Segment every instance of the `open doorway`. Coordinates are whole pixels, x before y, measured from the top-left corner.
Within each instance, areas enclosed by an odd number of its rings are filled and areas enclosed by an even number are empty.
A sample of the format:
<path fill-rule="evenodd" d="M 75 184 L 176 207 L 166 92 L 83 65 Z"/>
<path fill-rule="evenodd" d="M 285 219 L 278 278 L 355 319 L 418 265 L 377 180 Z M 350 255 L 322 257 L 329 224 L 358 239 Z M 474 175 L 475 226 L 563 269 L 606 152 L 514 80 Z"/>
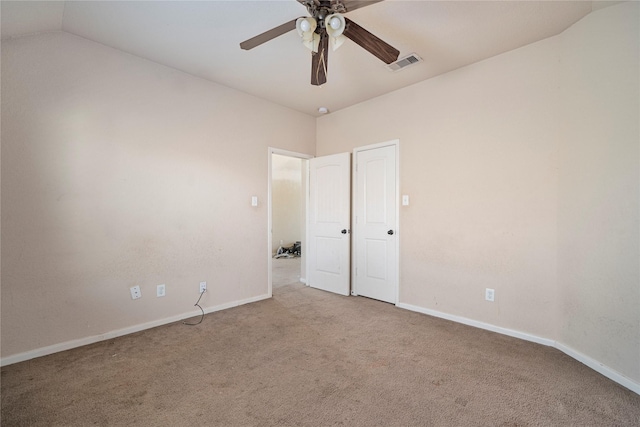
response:
<path fill-rule="evenodd" d="M 308 159 L 312 156 L 275 149 L 270 149 L 269 156 L 269 294 L 273 296 L 273 290 L 284 286 L 306 282 L 305 274 L 306 270 L 305 262 L 306 248 L 306 223 L 308 178 Z"/>

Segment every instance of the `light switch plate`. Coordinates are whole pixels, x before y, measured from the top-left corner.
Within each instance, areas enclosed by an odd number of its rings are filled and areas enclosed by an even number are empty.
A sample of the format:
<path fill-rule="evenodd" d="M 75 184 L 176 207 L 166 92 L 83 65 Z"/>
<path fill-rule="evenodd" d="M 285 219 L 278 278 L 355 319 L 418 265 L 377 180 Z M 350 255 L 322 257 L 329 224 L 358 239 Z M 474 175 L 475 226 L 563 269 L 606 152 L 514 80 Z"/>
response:
<path fill-rule="evenodd" d="M 495 298 L 495 291 L 494 289 L 486 288 L 485 291 L 485 300 L 488 301 L 493 302 Z"/>
<path fill-rule="evenodd" d="M 402 198 L 402 205 L 404 206 L 408 206 L 409 204 L 409 196 L 407 195 L 403 195 Z"/>

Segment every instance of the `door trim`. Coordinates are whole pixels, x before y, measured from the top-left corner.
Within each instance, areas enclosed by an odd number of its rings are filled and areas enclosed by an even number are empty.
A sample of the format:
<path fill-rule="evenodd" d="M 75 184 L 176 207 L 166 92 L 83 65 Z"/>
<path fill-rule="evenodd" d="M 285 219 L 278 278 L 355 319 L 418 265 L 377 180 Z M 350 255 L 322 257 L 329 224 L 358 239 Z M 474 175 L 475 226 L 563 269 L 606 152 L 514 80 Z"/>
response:
<path fill-rule="evenodd" d="M 267 266 L 268 272 L 267 276 L 268 286 L 267 294 L 270 299 L 273 295 L 272 270 L 273 267 L 272 256 L 272 230 L 273 226 L 272 209 L 272 182 L 273 178 L 272 171 L 272 154 L 280 155 L 308 160 L 315 156 L 271 147 L 268 147 L 268 182 L 267 205 L 268 214 L 267 233 Z M 301 249 L 306 262 L 306 257 L 308 241 L 308 225 L 309 184 L 308 173 L 308 167 L 305 188 L 305 199 L 304 203 L 305 215 L 305 236 Z M 306 283 L 306 279 L 301 277 L 301 282 Z M 308 271 L 306 267 L 305 265 L 305 271 Z"/>
<path fill-rule="evenodd" d="M 401 237 L 400 220 L 400 202 L 401 198 L 400 193 L 400 143 L 399 138 L 385 142 L 354 148 L 352 158 L 352 205 L 351 228 L 352 232 L 351 271 L 351 296 L 358 296 L 356 276 L 357 256 L 358 247 L 357 246 L 357 234 L 354 214 L 352 213 L 357 211 L 357 202 L 358 198 L 356 180 L 357 156 L 358 152 L 391 146 L 395 147 L 396 178 L 396 193 L 395 208 L 396 212 L 395 227 L 397 238 L 395 239 L 396 251 L 396 275 L 395 279 L 396 287 L 395 305 L 399 305 L 400 285 L 400 266 L 399 262 L 400 256 L 400 241 Z"/>

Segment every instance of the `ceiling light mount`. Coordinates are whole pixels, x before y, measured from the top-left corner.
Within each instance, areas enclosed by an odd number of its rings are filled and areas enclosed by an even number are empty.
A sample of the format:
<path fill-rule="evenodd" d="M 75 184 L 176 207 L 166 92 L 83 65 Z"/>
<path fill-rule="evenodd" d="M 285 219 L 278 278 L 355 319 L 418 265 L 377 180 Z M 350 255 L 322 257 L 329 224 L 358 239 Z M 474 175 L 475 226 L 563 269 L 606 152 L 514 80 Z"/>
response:
<path fill-rule="evenodd" d="M 318 22 L 323 22 L 327 16 L 337 13 L 346 13 L 347 9 L 341 1 L 336 1 L 332 2 L 328 1 L 312 0 L 306 0 L 302 1 L 298 0 L 298 1 L 306 6 L 308 12 L 312 17 L 316 18 Z M 324 28 L 324 24 L 322 23 L 319 27 Z"/>

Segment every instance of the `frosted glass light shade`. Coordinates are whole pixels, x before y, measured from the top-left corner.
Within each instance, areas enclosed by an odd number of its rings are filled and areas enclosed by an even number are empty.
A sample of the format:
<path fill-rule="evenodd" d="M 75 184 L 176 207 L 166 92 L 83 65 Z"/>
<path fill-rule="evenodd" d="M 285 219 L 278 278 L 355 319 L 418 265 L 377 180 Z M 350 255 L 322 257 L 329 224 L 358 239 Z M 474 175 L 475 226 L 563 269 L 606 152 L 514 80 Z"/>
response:
<path fill-rule="evenodd" d="M 346 26 L 346 22 L 344 17 L 340 14 L 336 13 L 328 16 L 325 19 L 325 27 L 328 35 L 329 35 L 332 48 L 334 51 L 340 47 L 344 42 L 346 38 L 343 34 Z"/>
<path fill-rule="evenodd" d="M 317 52 L 319 43 L 320 36 L 315 31 L 317 27 L 317 23 L 315 19 L 311 17 L 297 19 L 296 24 L 296 29 L 302 40 L 303 45 L 312 51 Z"/>

